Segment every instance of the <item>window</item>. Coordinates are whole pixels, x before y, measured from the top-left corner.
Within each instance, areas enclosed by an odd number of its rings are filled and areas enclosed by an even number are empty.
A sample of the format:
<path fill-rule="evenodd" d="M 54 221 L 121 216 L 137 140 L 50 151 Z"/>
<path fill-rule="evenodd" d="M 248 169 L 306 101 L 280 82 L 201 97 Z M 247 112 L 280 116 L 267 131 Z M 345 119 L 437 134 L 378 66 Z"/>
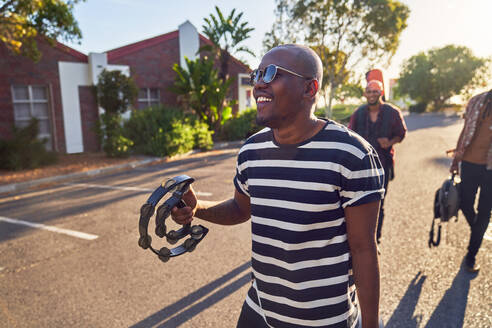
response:
<path fill-rule="evenodd" d="M 142 88 L 139 90 L 137 108 L 139 109 L 143 109 L 152 106 L 160 104 L 160 98 L 159 89 L 155 88 Z"/>
<path fill-rule="evenodd" d="M 15 126 L 21 128 L 27 126 L 32 118 L 37 118 L 39 122 L 39 131 L 38 138 L 44 138 L 49 139 L 45 146 L 50 150 L 52 149 L 50 121 L 49 116 L 48 87 L 43 86 L 13 86 L 12 91 L 14 111 Z"/>

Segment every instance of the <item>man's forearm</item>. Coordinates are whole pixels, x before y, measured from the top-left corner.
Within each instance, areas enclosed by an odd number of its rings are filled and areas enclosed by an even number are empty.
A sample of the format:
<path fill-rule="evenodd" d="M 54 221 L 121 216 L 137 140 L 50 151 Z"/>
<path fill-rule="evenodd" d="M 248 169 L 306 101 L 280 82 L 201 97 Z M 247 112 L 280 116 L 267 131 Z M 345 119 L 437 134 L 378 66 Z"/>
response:
<path fill-rule="evenodd" d="M 392 146 L 393 145 L 397 143 L 401 142 L 402 138 L 400 136 L 397 136 L 393 137 L 390 141 Z"/>
<path fill-rule="evenodd" d="M 210 201 L 206 201 L 200 200 L 197 205 L 195 215 L 195 217 L 199 218 L 203 220 L 217 224 L 224 225 L 233 225 L 242 223 L 248 220 L 249 216 L 245 213 L 242 213 L 240 209 L 235 200 L 231 198 L 231 199 L 219 202 Z"/>
<path fill-rule="evenodd" d="M 374 327 L 378 327 L 379 325 L 378 313 L 379 309 L 380 283 L 379 268 L 378 263 L 376 246 L 374 244 L 374 249 L 366 249 L 355 252 L 352 252 L 353 273 L 362 315 L 363 328 Z"/>

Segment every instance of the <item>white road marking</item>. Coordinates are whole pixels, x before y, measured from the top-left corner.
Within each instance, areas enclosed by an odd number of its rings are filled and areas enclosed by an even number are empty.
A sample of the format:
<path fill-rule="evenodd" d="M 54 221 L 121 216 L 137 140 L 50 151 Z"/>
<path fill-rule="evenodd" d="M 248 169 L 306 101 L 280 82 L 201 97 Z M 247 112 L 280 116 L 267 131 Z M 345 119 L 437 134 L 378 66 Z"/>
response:
<path fill-rule="evenodd" d="M 93 240 L 99 237 L 96 235 L 85 233 L 67 229 L 59 228 L 42 224 L 36 223 L 15 219 L 0 216 L 0 221 L 16 224 L 23 225 L 31 227 L 59 233 L 68 235 L 70 236 L 88 240 Z"/>
<path fill-rule="evenodd" d="M 105 189 L 116 190 L 133 191 L 137 191 L 152 192 L 155 190 L 153 189 L 134 187 L 115 186 L 103 185 L 94 184 L 78 183 L 65 183 L 64 185 L 70 186 L 94 188 Z M 199 196 L 212 196 L 213 194 L 209 192 L 205 192 L 195 191 L 196 195 Z"/>
<path fill-rule="evenodd" d="M 205 192 L 195 191 L 195 194 L 198 196 L 212 196 L 213 194 L 209 192 Z"/>

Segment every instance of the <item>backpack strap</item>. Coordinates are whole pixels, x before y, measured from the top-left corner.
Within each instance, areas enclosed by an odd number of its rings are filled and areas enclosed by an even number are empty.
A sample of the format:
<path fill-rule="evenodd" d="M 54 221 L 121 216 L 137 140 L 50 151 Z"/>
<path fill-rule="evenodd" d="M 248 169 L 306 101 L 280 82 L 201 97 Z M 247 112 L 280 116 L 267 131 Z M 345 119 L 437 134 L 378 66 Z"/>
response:
<path fill-rule="evenodd" d="M 428 247 L 430 248 L 433 246 L 437 247 L 440 243 L 441 237 L 441 223 L 438 224 L 438 228 L 437 237 L 435 241 L 434 238 L 434 232 L 435 218 L 433 218 L 429 235 Z"/>
<path fill-rule="evenodd" d="M 357 111 L 357 118 L 356 127 L 355 127 L 358 134 L 365 138 L 367 138 L 369 133 L 368 128 L 367 119 L 368 121 L 368 109 L 369 105 L 365 104 L 361 106 L 360 106 Z"/>
<path fill-rule="evenodd" d="M 441 223 L 439 222 L 438 228 L 437 237 L 438 238 L 434 239 L 434 234 L 435 234 L 434 230 L 435 222 L 437 219 L 441 218 L 439 199 L 440 188 L 436 190 L 434 200 L 434 216 L 432 220 L 431 227 L 431 229 L 429 235 L 428 247 L 430 248 L 433 246 L 437 246 L 440 244 L 441 234 Z"/>
<path fill-rule="evenodd" d="M 380 109 L 382 112 L 382 122 L 380 132 L 380 136 L 390 138 L 391 130 L 391 116 L 393 108 L 389 105 L 385 104 L 383 104 Z"/>

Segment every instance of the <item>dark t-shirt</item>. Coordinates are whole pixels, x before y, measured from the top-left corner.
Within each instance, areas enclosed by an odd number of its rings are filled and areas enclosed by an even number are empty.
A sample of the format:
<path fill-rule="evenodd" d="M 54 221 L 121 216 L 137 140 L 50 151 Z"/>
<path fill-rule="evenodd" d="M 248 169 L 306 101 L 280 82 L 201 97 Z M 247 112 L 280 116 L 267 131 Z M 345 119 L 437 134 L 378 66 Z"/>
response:
<path fill-rule="evenodd" d="M 382 148 L 377 140 L 379 138 L 384 137 L 391 139 L 397 136 L 403 140 L 406 134 L 407 128 L 400 109 L 388 103 L 381 104 L 377 119 L 375 122 L 371 122 L 368 111 L 370 110 L 367 105 L 360 106 L 352 115 L 348 127 L 366 139 L 376 150 L 383 166 L 386 168 L 393 164 L 394 152 L 393 146 L 387 149 Z M 383 126 L 386 122 L 384 117 L 385 115 L 388 122 L 388 127 Z M 358 122 L 361 117 L 365 122 Z"/>

